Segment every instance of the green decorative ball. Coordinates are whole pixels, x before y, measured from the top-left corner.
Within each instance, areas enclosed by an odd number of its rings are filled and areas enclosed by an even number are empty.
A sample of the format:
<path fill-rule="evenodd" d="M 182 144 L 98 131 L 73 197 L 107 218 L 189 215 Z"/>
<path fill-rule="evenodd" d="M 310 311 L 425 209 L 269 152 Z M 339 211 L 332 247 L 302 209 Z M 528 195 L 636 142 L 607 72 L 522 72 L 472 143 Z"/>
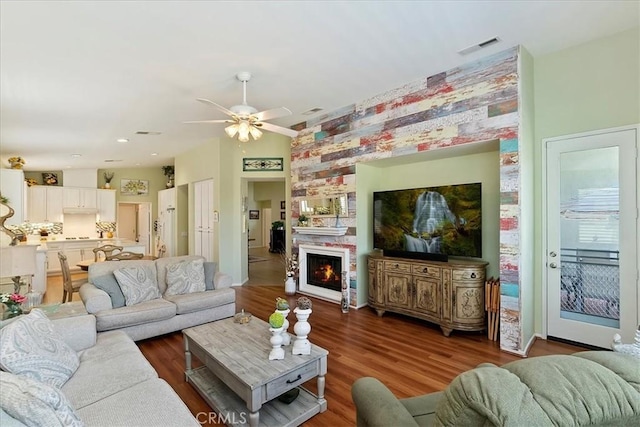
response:
<path fill-rule="evenodd" d="M 289 304 L 287 300 L 283 298 L 279 297 L 277 297 L 276 300 L 276 309 L 279 310 L 285 310 L 289 309 Z"/>
<path fill-rule="evenodd" d="M 269 323 L 272 328 L 276 329 L 282 327 L 284 323 L 284 315 L 278 312 L 275 312 L 270 315 L 269 319 Z"/>

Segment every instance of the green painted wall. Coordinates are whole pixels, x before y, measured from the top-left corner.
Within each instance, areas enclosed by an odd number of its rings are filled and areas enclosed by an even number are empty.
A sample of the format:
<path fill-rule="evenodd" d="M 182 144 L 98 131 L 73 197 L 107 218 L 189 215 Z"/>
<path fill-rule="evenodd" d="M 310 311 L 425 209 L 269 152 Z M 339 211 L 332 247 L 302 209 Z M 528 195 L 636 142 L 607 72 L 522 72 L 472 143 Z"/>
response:
<path fill-rule="evenodd" d="M 543 262 L 542 241 L 544 234 L 542 227 L 542 139 L 551 137 L 640 123 L 640 29 L 637 28 L 535 59 L 534 67 L 535 119 L 535 225 L 537 238 L 535 242 L 535 328 L 537 332 L 542 331 L 544 320 L 542 310 L 545 303 L 542 299 Z"/>

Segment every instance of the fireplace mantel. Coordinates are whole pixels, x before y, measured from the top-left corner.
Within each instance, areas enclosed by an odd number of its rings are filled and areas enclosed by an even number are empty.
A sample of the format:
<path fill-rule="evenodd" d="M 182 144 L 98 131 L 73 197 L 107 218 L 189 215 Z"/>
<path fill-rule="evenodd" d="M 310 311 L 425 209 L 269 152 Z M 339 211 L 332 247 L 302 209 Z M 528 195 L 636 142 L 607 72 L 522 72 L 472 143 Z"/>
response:
<path fill-rule="evenodd" d="M 349 227 L 292 227 L 297 233 L 301 234 L 316 235 L 339 236 L 345 235 Z"/>

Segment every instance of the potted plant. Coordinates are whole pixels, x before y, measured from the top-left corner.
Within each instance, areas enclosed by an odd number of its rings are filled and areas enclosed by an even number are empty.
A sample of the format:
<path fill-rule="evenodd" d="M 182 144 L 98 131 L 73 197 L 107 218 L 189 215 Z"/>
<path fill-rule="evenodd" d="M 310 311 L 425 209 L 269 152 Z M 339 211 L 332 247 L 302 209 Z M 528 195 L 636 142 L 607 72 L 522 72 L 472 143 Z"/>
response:
<path fill-rule="evenodd" d="M 285 225 L 283 221 L 276 221 L 272 222 L 272 230 L 283 230 Z"/>
<path fill-rule="evenodd" d="M 110 183 L 114 177 L 114 174 L 115 173 L 106 171 L 102 173 L 105 180 L 105 183 L 104 188 L 108 189 L 112 188 L 111 187 Z"/>
<path fill-rule="evenodd" d="M 175 169 L 173 165 L 164 165 L 166 166 L 162 166 L 163 173 L 167 178 L 167 182 L 166 187 L 168 188 L 172 188 L 173 186 L 173 181 L 175 170 Z"/>
<path fill-rule="evenodd" d="M 307 226 L 308 224 L 309 219 L 306 215 L 302 214 L 300 214 L 298 218 L 298 226 Z"/>

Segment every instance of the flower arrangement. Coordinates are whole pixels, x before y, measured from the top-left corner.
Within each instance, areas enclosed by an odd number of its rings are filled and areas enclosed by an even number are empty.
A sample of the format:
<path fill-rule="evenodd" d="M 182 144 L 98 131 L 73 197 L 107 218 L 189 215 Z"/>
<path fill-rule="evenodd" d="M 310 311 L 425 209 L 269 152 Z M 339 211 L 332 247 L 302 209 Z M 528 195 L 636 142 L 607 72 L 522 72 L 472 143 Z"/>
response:
<path fill-rule="evenodd" d="M 282 255 L 285 266 L 286 276 L 289 277 L 296 277 L 298 272 L 299 265 L 298 264 L 298 256 L 295 252 L 293 255 L 289 256 L 284 252 Z"/>
<path fill-rule="evenodd" d="M 22 169 L 22 168 L 25 163 L 25 161 L 22 157 L 16 156 L 8 158 L 8 161 L 11 166 L 11 168 L 16 169 Z"/>
<path fill-rule="evenodd" d="M 22 314 L 22 308 L 21 304 L 27 300 L 26 297 L 17 293 L 8 294 L 4 293 L 0 295 L 0 302 L 4 304 L 7 308 L 7 310 L 10 314 L 9 317 L 16 316 Z"/>
<path fill-rule="evenodd" d="M 110 172 L 106 171 L 102 173 L 105 180 L 105 183 L 109 184 L 112 180 L 114 177 L 114 172 Z"/>

